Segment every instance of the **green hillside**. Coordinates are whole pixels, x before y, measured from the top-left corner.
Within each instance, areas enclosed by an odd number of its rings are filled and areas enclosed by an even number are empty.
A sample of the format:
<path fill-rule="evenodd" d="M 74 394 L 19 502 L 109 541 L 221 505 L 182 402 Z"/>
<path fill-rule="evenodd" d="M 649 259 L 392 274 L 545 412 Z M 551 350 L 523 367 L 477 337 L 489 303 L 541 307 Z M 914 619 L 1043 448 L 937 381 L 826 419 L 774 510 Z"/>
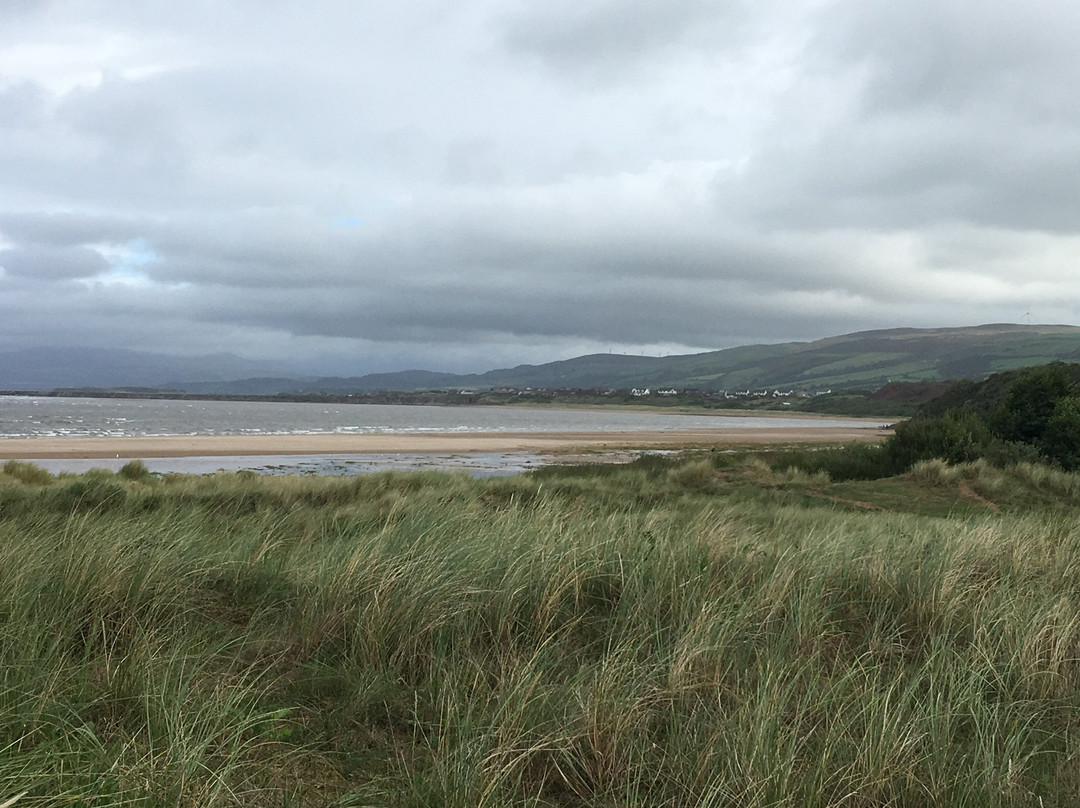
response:
<path fill-rule="evenodd" d="M 331 392 L 449 388 L 594 388 L 673 387 L 681 389 L 730 390 L 779 387 L 806 390 L 877 388 L 889 382 L 924 381 L 965 378 L 977 380 L 1002 371 L 1055 361 L 1080 361 L 1080 327 L 1063 325 L 996 325 L 940 329 L 896 329 L 861 332 L 809 342 L 746 346 L 692 355 L 657 357 L 598 354 L 539 365 L 525 365 L 470 375 L 405 372 L 353 378 L 324 378 L 305 385 L 305 389 Z"/>
<path fill-rule="evenodd" d="M 996 325 L 940 329 L 895 329 L 860 332 L 809 342 L 752 345 L 696 354 L 660 357 L 613 354 L 593 354 L 550 363 L 492 370 L 481 374 L 458 374 L 413 370 L 345 378 L 329 377 L 313 379 L 251 378 L 233 382 L 195 382 L 173 385 L 188 392 L 232 394 L 321 393 L 337 394 L 372 391 L 487 390 L 500 388 L 591 389 L 671 388 L 709 391 L 777 388 L 804 391 L 876 389 L 890 382 L 917 382 L 962 379 L 980 380 L 996 373 L 1055 361 L 1080 362 L 1080 327 L 1065 325 Z"/>

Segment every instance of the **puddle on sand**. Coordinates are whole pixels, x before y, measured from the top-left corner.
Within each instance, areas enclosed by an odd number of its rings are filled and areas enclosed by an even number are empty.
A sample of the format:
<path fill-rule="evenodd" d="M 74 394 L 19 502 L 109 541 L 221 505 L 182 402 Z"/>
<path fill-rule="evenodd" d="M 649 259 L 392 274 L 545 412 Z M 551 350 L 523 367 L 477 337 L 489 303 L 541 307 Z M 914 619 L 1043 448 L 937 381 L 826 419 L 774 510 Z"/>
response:
<path fill-rule="evenodd" d="M 476 477 L 507 476 L 535 469 L 550 462 L 550 458 L 529 452 L 509 452 L 505 453 L 464 453 L 460 454 L 394 453 L 336 455 L 295 455 L 141 458 L 145 466 L 153 473 L 209 474 L 218 471 L 250 470 L 265 475 L 304 475 L 349 476 L 391 470 L 415 471 L 420 470 L 465 471 Z M 52 473 L 82 473 L 94 468 L 102 468 L 117 472 L 131 457 L 84 459 L 35 459 L 30 462 Z"/>

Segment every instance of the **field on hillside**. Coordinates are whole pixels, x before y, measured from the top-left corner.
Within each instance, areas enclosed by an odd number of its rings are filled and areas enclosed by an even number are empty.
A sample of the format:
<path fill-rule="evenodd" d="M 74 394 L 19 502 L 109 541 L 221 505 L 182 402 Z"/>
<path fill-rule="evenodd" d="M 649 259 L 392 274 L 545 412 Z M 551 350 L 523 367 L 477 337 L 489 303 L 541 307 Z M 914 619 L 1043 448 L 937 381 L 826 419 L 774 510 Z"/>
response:
<path fill-rule="evenodd" d="M 250 473 L 154 477 L 138 466 L 57 479 L 26 463 L 7 463 L 0 478 L 0 806 L 687 806 L 1073 806 L 1080 784 L 1080 477 L 1035 466 L 921 464 L 902 478 L 838 483 L 756 456 L 701 454 L 672 459 L 650 457 L 627 466 L 550 468 L 527 476 L 482 480 L 442 473 L 388 473 L 350 478 L 262 478 Z"/>

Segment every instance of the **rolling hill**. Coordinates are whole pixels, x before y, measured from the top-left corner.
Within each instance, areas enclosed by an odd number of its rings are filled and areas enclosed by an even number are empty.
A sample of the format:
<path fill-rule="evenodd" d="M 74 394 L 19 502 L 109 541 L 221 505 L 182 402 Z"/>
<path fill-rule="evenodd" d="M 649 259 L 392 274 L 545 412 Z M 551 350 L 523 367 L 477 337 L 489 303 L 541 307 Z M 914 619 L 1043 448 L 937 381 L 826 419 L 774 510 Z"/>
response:
<path fill-rule="evenodd" d="M 202 382 L 221 385 L 240 378 L 267 374 L 286 375 L 286 370 L 272 363 L 249 360 L 227 353 L 190 357 L 181 357 L 131 350 L 82 347 L 39 347 L 0 353 L 0 390 L 48 390 L 60 388 L 94 387 L 102 388 L 141 387 L 180 389 L 184 379 L 197 379 Z M 280 383 L 296 385 L 295 379 L 280 378 Z"/>
<path fill-rule="evenodd" d="M 859 332 L 810 342 L 753 345 L 683 356 L 651 357 L 614 354 L 595 354 L 550 363 L 492 370 L 481 374 L 454 374 L 417 370 L 353 377 L 293 378 L 270 366 L 225 355 L 185 359 L 126 351 L 96 352 L 56 349 L 0 354 L 0 389 L 49 389 L 75 387 L 160 387 L 200 394 L 272 395 L 279 393 L 334 393 L 452 389 L 536 388 L 623 389 L 638 387 L 713 390 L 736 390 L 774 388 L 819 391 L 829 389 L 876 389 L 889 382 L 983 379 L 994 373 L 1054 361 L 1080 361 L 1080 327 L 1064 325 L 1020 325 L 1000 324 L 964 328 L 918 329 L 905 328 Z"/>
<path fill-rule="evenodd" d="M 410 371 L 348 378 L 324 377 L 278 391 L 341 393 L 359 391 L 394 390 L 525 388 L 595 388 L 672 387 L 680 389 L 725 390 L 777 387 L 805 390 L 846 389 L 875 389 L 891 381 L 929 381 L 965 378 L 978 380 L 997 372 L 1058 360 L 1080 362 L 1080 327 L 1063 325 L 1017 325 L 1003 324 L 961 328 L 933 329 L 894 329 L 861 332 L 809 342 L 746 346 L 698 354 L 662 357 L 598 354 L 538 365 L 526 365 L 469 375 Z M 248 380 L 229 385 L 228 392 L 244 393 L 281 384 L 282 380 Z M 184 385 L 193 392 L 227 392 L 218 385 Z"/>

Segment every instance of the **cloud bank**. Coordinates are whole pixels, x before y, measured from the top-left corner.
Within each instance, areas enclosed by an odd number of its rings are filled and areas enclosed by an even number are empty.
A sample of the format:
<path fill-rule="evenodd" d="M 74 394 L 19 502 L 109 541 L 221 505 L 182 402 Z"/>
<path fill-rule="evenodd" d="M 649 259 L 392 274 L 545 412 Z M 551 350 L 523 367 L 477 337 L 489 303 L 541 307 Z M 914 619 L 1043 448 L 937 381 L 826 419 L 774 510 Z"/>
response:
<path fill-rule="evenodd" d="M 412 367 L 469 370 L 611 350 L 653 353 L 713 349 L 751 342 L 815 338 L 872 327 L 968 325 L 989 322 L 1080 320 L 1080 64 L 1073 54 L 1080 31 L 1080 10 L 1060 0 L 991 5 L 976 12 L 956 0 L 883 5 L 846 0 L 730 0 L 527 2 L 411 0 L 379 8 L 338 0 L 257 4 L 19 0 L 0 6 L 0 350 L 42 344 L 112 346 L 192 354 L 224 351 L 303 364 L 319 372 L 356 373 Z"/>

